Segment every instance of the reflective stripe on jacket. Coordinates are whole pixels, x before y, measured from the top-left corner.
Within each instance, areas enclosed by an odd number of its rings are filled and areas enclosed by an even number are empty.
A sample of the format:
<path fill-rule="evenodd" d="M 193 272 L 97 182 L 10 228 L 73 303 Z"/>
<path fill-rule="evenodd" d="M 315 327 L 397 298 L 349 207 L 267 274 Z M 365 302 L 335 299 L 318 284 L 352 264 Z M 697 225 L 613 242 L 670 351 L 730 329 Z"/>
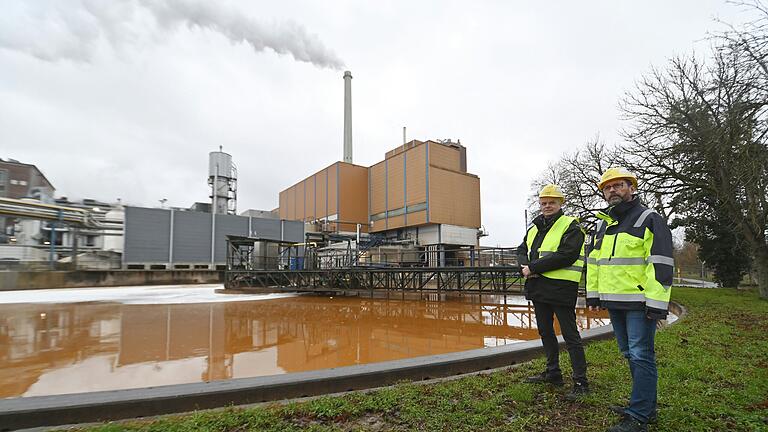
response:
<path fill-rule="evenodd" d="M 561 215 L 546 233 L 542 242 L 538 249 L 536 257 L 528 256 L 531 261 L 548 255 L 557 252 L 559 246 L 564 233 L 576 219 L 569 216 Z M 551 279 L 565 280 L 579 283 L 581 279 L 584 265 L 584 246 L 582 241 L 580 253 L 576 261 L 566 267 L 558 269 L 543 272 L 541 275 Z M 538 227 L 533 223 L 526 234 L 526 240 L 528 251 L 532 251 L 532 246 L 538 232 Z"/>
<path fill-rule="evenodd" d="M 672 240 L 671 233 L 664 219 L 655 212 L 641 204 L 637 198 L 632 201 L 619 204 L 609 209 L 608 213 L 601 212 L 597 215 L 599 219 L 591 244 L 590 252 L 587 261 L 587 305 L 600 305 L 604 307 L 622 309 L 644 309 L 655 318 L 666 318 L 670 298 L 674 264 L 672 256 Z"/>

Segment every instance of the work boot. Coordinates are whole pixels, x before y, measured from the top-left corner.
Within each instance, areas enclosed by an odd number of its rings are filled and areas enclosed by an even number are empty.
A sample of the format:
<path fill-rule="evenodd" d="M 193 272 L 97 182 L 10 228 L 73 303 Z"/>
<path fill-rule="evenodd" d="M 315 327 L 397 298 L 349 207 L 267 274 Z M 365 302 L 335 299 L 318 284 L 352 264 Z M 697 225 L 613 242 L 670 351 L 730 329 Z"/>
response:
<path fill-rule="evenodd" d="M 627 407 L 616 405 L 612 405 L 608 408 L 613 412 L 623 416 L 626 414 L 626 409 Z M 658 417 L 657 419 L 658 413 L 659 412 L 655 411 L 649 416 L 648 422 L 649 424 L 653 424 L 657 423 Z"/>
<path fill-rule="evenodd" d="M 532 376 L 527 377 L 525 380 L 528 383 L 547 383 L 551 384 L 555 386 L 563 386 L 564 384 L 562 377 L 562 375 L 549 375 L 546 371 L 539 374 Z"/>
<path fill-rule="evenodd" d="M 628 414 L 624 414 L 624 416 L 620 422 L 614 426 L 608 429 L 607 432 L 648 432 L 647 424 L 641 422 L 637 420 Z"/>
<path fill-rule="evenodd" d="M 589 393 L 589 387 L 587 381 L 574 381 L 573 387 L 571 391 L 565 395 L 565 399 L 570 401 L 574 401 L 578 400 Z"/>

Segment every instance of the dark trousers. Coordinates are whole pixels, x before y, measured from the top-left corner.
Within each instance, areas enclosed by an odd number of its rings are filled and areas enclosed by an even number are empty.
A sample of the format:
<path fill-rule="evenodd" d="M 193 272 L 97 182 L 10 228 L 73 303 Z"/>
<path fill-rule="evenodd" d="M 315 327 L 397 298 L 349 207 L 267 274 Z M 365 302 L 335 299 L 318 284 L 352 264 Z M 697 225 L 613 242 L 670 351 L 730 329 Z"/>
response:
<path fill-rule="evenodd" d="M 554 316 L 556 316 L 569 354 L 573 371 L 572 377 L 575 382 L 587 383 L 585 356 L 582 341 L 576 323 L 576 315 L 574 307 L 538 302 L 534 302 L 535 313 L 537 325 L 547 359 L 547 375 L 558 376 L 562 375 L 559 365 L 559 347 L 554 328 Z"/>

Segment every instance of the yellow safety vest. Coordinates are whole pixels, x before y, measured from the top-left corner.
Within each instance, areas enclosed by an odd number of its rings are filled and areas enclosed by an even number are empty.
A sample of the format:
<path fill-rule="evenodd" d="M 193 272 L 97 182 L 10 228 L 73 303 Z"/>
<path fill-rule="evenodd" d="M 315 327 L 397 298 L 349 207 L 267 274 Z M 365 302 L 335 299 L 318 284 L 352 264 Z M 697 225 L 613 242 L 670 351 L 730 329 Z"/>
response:
<path fill-rule="evenodd" d="M 537 257 L 531 257 L 530 252 L 535 238 L 538 232 L 538 228 L 534 223 L 529 229 L 526 236 L 526 242 L 529 253 L 529 259 L 533 260 L 553 253 L 557 251 L 563 235 L 569 227 L 573 221 L 578 219 L 569 216 L 561 215 L 547 232 L 539 248 Z M 541 275 L 551 279 L 556 279 L 570 281 L 579 283 L 581 279 L 584 265 L 584 245 L 582 244 L 579 257 L 570 266 L 542 273 Z"/>
<path fill-rule="evenodd" d="M 587 262 L 587 299 L 596 298 L 606 302 L 644 302 L 647 307 L 663 311 L 667 311 L 672 286 L 664 286 L 656 279 L 654 263 L 674 266 L 672 257 L 650 255 L 655 235 L 646 227 L 641 238 L 622 232 L 611 234 L 604 234 L 608 228 L 619 223 L 603 212 L 596 215 L 601 219 L 596 230 L 595 248 L 591 250 Z M 652 210 L 646 210 L 634 223 L 634 227 L 639 229 Z M 604 223 L 605 229 L 601 228 Z"/>

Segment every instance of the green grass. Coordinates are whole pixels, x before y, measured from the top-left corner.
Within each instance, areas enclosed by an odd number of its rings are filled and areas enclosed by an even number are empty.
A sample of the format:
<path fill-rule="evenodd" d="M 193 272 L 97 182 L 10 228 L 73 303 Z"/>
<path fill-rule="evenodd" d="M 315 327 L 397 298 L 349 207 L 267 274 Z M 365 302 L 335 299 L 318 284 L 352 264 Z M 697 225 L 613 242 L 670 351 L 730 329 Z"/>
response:
<path fill-rule="evenodd" d="M 532 361 L 518 368 L 427 385 L 407 383 L 366 393 L 352 393 L 339 397 L 324 397 L 301 403 L 277 404 L 245 409 L 231 408 L 153 420 L 105 424 L 87 430 L 94 431 L 119 431 L 128 430 L 151 431 L 350 431 L 409 430 L 448 431 L 603 431 L 619 419 L 607 409 L 609 405 L 625 403 L 630 390 L 628 369 L 613 340 L 589 344 L 586 351 L 592 388 L 592 394 L 578 402 L 568 402 L 563 397 L 566 390 L 521 383 L 524 377 L 543 369 L 543 359 Z M 659 431 L 768 431 L 768 301 L 760 300 L 754 292 L 729 289 L 706 289 L 674 288 L 674 299 L 687 307 L 689 315 L 677 324 L 657 333 L 656 347 L 659 370 L 659 423 L 649 429 Z M 561 364 L 569 375 L 567 354 L 563 354 Z"/>

